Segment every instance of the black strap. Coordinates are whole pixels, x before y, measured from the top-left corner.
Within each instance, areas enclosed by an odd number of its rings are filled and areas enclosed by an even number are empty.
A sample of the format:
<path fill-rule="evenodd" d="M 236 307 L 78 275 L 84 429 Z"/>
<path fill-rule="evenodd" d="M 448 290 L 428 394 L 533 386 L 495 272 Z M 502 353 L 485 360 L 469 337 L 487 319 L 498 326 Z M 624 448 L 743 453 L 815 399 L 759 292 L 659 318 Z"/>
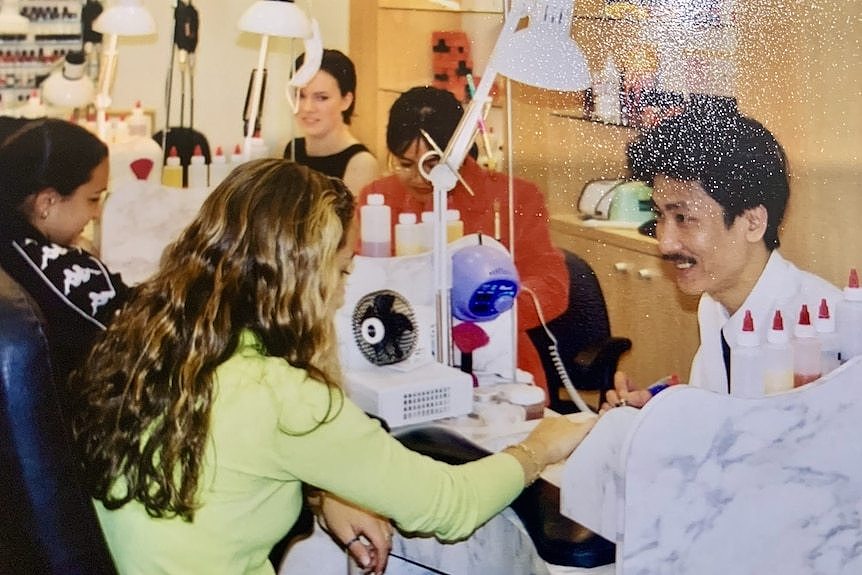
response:
<path fill-rule="evenodd" d="M 720 331 L 723 358 L 727 380 L 727 391 L 729 395 L 731 392 L 731 352 L 730 347 L 724 335 L 723 330 Z"/>

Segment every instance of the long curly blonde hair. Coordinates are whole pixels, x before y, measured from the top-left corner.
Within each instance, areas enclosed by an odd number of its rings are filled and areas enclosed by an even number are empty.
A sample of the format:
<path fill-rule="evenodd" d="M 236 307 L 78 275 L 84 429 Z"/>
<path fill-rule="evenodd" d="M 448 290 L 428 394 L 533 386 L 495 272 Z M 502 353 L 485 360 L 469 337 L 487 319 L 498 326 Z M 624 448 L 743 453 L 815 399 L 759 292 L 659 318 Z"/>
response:
<path fill-rule="evenodd" d="M 250 329 L 259 337 L 269 356 L 282 357 L 327 385 L 340 386 L 333 320 L 333 301 L 341 277 L 336 255 L 345 244 L 354 213 L 354 199 L 342 182 L 283 159 L 252 160 L 236 168 L 208 198 L 196 218 L 165 251 L 159 272 L 140 287 L 94 348 L 73 382 L 82 393 L 75 420 L 76 437 L 83 454 L 86 480 L 92 495 L 112 510 L 136 499 L 155 517 L 177 516 L 192 520 L 213 402 L 213 371 L 234 352 L 242 329 Z"/>

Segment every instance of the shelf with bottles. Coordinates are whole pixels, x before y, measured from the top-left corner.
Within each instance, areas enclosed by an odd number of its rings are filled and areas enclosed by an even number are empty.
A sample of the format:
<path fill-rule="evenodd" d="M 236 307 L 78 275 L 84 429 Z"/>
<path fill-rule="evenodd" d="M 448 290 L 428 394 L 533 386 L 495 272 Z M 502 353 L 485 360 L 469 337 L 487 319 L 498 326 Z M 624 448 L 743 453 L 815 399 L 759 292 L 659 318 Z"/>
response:
<path fill-rule="evenodd" d="M 20 0 L 19 5 L 20 15 L 26 18 L 29 22 L 25 33 L 13 34 L 0 34 L 0 94 L 4 106 L 14 105 L 25 102 L 31 94 L 61 61 L 68 52 L 82 49 L 81 1 L 77 0 Z"/>

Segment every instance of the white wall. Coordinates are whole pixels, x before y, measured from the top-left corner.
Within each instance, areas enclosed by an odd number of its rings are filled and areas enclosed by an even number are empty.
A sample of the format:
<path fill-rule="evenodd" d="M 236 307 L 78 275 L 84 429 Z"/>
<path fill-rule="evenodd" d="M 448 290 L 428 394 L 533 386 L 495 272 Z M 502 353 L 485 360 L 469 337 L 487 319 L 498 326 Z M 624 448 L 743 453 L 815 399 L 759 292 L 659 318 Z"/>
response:
<path fill-rule="evenodd" d="M 196 129 L 204 133 L 213 149 L 219 145 L 229 150 L 242 141 L 242 112 L 250 74 L 257 63 L 260 36 L 239 32 L 236 23 L 243 12 L 254 0 L 193 0 L 192 4 L 199 12 L 200 24 L 195 71 L 194 125 Z M 157 130 L 165 126 L 165 84 L 171 51 L 171 33 L 173 25 L 173 0 L 141 0 L 157 21 L 157 36 L 145 38 L 120 38 L 119 59 L 112 95 L 114 109 L 130 108 L 136 100 L 141 100 L 143 107 L 156 110 Z M 262 136 L 274 154 L 278 155 L 290 136 L 291 119 L 284 93 L 292 59 L 302 51 L 302 42 L 271 37 L 269 45 L 267 89 L 262 118 Z M 297 0 L 297 5 L 319 21 L 325 47 L 348 51 L 349 0 Z M 180 85 L 178 65 L 175 61 L 171 111 L 171 125 L 179 125 Z M 189 108 L 190 90 L 187 85 L 185 125 L 189 125 Z M 103 0 L 107 7 L 112 0 Z"/>

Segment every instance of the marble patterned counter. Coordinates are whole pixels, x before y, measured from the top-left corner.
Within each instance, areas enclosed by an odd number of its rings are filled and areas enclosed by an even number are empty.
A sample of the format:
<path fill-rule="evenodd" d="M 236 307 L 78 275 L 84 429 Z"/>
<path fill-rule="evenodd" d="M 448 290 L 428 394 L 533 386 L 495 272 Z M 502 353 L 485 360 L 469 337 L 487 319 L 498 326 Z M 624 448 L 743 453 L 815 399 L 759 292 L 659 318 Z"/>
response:
<path fill-rule="evenodd" d="M 639 412 L 630 408 L 616 408 L 603 417 L 566 464 L 562 480 L 562 514 L 617 542 L 617 573 L 660 575 L 765 575 L 857 575 L 862 573 L 862 394 L 862 357 L 858 357 L 816 382 L 786 393 L 757 399 L 736 398 L 682 386 L 664 391 Z"/>

